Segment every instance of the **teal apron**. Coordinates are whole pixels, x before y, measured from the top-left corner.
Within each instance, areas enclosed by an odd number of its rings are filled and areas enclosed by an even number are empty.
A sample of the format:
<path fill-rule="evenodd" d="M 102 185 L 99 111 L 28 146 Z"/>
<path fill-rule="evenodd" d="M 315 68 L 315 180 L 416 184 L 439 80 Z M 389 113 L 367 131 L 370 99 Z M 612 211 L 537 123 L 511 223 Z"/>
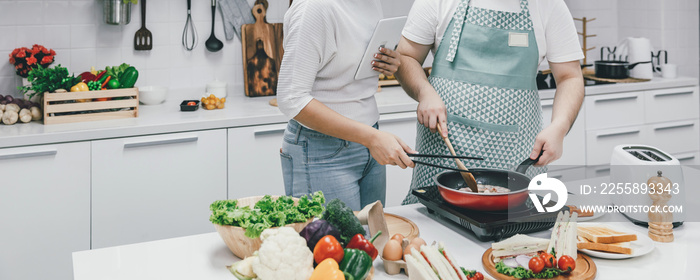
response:
<path fill-rule="evenodd" d="M 469 0 L 462 0 L 455 13 L 436 52 L 429 81 L 446 105 L 449 136 L 457 154 L 483 157 L 484 161 L 464 160 L 465 166 L 473 168 L 493 168 L 511 170 L 530 155 L 536 136 L 542 128 L 542 114 L 536 82 L 539 55 L 527 0 L 520 0 L 521 12 L 504 12 L 469 6 Z M 418 123 L 417 131 L 416 150 L 426 154 L 449 154 L 447 147 L 439 135 Z M 434 176 L 446 170 L 417 164 L 414 169 L 411 189 L 434 185 Z M 433 164 L 455 165 L 444 159 L 423 159 Z M 541 168 L 530 168 L 527 175 L 531 177 L 542 172 Z M 418 200 L 409 193 L 402 204 L 414 203 Z"/>

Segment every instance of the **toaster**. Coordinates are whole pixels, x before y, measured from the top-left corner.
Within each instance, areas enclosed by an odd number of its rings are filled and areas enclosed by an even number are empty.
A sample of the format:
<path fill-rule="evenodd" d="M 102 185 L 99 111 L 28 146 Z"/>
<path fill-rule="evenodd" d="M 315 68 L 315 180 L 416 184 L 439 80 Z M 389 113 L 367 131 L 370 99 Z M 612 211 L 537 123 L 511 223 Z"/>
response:
<path fill-rule="evenodd" d="M 613 148 L 610 164 L 610 183 L 623 185 L 627 183 L 641 187 L 635 195 L 633 188 L 629 194 L 624 188 L 618 189 L 611 196 L 611 202 L 617 206 L 652 206 L 652 200 L 648 194 L 649 187 L 645 193 L 642 188 L 652 176 L 658 176 L 658 172 L 670 180 L 673 185 L 668 189 L 673 195 L 666 205 L 673 206 L 681 206 L 685 204 L 685 187 L 683 174 L 680 163 L 676 158 L 654 147 L 645 145 L 619 145 Z M 620 211 L 623 215 L 634 223 L 640 225 L 647 226 L 649 221 L 647 211 Z M 673 212 L 673 226 L 678 226 L 682 224 L 685 218 L 685 212 Z"/>

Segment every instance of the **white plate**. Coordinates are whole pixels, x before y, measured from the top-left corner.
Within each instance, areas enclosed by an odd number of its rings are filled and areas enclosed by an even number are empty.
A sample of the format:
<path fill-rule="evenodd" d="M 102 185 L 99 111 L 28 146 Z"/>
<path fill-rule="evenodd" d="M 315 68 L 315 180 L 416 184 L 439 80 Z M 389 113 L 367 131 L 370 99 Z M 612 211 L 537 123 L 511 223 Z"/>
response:
<path fill-rule="evenodd" d="M 630 246 L 632 249 L 632 254 L 628 255 L 626 254 L 610 253 L 597 251 L 586 249 L 579 249 L 579 251 L 593 257 L 605 259 L 624 259 L 636 257 L 644 255 L 649 253 L 653 250 L 655 246 L 653 241 L 648 237 L 646 233 L 640 233 L 635 231 L 625 230 L 621 230 L 615 227 L 606 225 L 600 225 L 605 226 L 618 231 L 625 232 L 634 232 L 637 236 L 637 240 L 630 242 Z M 588 224 L 584 224 L 584 226 L 588 226 Z"/>
<path fill-rule="evenodd" d="M 584 222 L 596 219 L 601 217 L 605 215 L 605 212 L 594 212 L 593 216 L 585 217 L 580 217 L 580 215 L 577 219 L 578 222 Z"/>

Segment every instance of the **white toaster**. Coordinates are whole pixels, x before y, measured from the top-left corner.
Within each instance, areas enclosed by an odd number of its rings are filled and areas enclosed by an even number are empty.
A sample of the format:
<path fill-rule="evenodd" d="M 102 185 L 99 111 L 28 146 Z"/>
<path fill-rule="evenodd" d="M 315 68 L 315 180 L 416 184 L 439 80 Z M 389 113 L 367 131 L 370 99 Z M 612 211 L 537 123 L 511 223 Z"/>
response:
<path fill-rule="evenodd" d="M 652 206 L 652 201 L 648 192 L 651 188 L 647 187 L 645 192 L 643 188 L 651 177 L 658 176 L 658 172 L 670 180 L 672 184 L 668 190 L 673 194 L 667 205 L 672 206 L 682 206 L 685 202 L 684 178 L 680 163 L 676 158 L 654 147 L 643 145 L 618 145 L 613 150 L 610 165 L 610 183 L 619 184 L 623 189 L 617 188 L 611 195 L 611 199 L 614 205 L 629 208 L 628 210 L 621 213 L 635 224 L 646 225 L 648 222 L 648 213 L 638 208 L 635 212 L 630 206 Z M 682 212 L 674 212 L 673 217 L 674 226 L 682 224 L 686 215 Z M 639 187 L 638 193 L 634 193 L 634 184 Z M 625 186 L 631 186 L 629 193 Z"/>

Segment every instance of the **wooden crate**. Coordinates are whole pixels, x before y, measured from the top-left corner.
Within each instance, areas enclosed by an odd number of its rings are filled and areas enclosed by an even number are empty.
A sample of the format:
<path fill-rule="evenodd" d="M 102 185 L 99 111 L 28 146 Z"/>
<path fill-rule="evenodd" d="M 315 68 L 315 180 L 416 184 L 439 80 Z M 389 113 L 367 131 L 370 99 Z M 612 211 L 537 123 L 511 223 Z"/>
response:
<path fill-rule="evenodd" d="M 138 88 L 126 88 L 121 89 L 94 91 L 53 93 L 44 93 L 43 109 L 44 119 L 44 124 L 54 124 L 80 122 L 103 120 L 127 118 L 133 118 L 138 116 L 139 96 Z M 96 98 L 112 98 L 112 100 L 102 101 L 95 101 Z M 86 102 L 76 101 L 85 99 L 91 100 Z M 116 98 L 122 98 L 125 97 L 129 99 L 114 99 Z M 119 109 L 117 112 L 112 109 Z"/>

